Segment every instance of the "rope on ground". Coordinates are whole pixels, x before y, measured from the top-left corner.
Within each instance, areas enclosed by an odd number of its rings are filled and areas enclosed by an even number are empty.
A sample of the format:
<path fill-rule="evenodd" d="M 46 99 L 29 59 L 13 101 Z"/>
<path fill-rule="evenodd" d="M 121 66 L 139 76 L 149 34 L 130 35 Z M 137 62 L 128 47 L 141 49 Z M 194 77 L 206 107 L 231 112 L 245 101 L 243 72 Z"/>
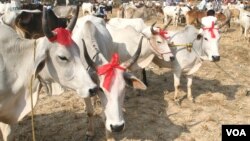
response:
<path fill-rule="evenodd" d="M 232 81 L 236 84 L 240 84 L 238 85 L 242 86 L 247 89 L 247 96 L 249 94 L 250 96 L 250 89 L 247 85 L 243 84 L 244 83 L 238 80 L 236 80 L 238 79 L 234 77 L 220 66 L 218 63 L 214 62 L 215 65 L 221 70 L 232 80 L 234 80 Z"/>

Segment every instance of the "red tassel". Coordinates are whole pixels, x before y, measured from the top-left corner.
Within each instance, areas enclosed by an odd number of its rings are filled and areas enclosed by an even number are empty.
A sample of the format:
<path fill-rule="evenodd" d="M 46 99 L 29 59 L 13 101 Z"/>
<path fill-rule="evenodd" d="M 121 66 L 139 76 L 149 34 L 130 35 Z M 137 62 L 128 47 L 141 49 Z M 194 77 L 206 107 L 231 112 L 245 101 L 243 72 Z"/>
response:
<path fill-rule="evenodd" d="M 169 33 L 168 32 L 164 30 L 160 29 L 160 32 L 159 30 L 158 34 L 165 39 L 166 39 L 170 38 L 165 35 Z"/>
<path fill-rule="evenodd" d="M 48 39 L 52 42 L 58 42 L 58 43 L 67 47 L 69 47 L 72 43 L 73 41 L 71 37 L 71 32 L 63 28 L 57 28 L 54 30 L 52 31 L 56 33 L 56 35 Z"/>
<path fill-rule="evenodd" d="M 103 86 L 107 91 L 110 91 L 111 84 L 113 79 L 115 76 L 114 68 L 115 69 L 119 69 L 125 71 L 126 69 L 120 66 L 119 63 L 119 56 L 116 52 L 115 54 L 113 54 L 112 58 L 110 62 L 110 63 L 104 65 L 98 68 L 97 71 L 98 75 L 105 75 Z"/>

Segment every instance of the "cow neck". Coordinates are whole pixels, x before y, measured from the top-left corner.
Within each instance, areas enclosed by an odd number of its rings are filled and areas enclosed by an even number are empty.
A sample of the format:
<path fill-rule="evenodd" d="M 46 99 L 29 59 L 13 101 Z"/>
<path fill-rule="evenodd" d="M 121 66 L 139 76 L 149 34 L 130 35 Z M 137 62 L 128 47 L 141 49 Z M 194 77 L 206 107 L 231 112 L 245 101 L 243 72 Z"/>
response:
<path fill-rule="evenodd" d="M 196 39 L 194 39 L 193 43 L 193 47 L 192 47 L 195 53 L 199 59 L 199 60 L 203 61 L 202 58 L 203 54 L 204 56 L 205 54 L 203 47 L 203 36 L 200 40 Z M 195 40 L 196 41 L 198 42 L 197 45 L 194 45 Z"/>

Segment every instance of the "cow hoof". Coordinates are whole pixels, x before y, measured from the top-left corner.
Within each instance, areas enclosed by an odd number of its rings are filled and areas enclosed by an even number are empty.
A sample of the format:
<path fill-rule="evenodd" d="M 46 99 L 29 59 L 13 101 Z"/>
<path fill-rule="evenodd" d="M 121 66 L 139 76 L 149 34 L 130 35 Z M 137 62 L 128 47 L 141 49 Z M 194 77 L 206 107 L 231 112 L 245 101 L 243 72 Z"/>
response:
<path fill-rule="evenodd" d="M 93 141 L 94 136 L 86 135 L 85 140 L 86 141 Z"/>
<path fill-rule="evenodd" d="M 246 94 L 246 96 L 250 96 L 250 91 L 247 91 Z"/>
<path fill-rule="evenodd" d="M 190 97 L 187 99 L 193 103 L 195 103 L 194 99 L 191 97 Z"/>

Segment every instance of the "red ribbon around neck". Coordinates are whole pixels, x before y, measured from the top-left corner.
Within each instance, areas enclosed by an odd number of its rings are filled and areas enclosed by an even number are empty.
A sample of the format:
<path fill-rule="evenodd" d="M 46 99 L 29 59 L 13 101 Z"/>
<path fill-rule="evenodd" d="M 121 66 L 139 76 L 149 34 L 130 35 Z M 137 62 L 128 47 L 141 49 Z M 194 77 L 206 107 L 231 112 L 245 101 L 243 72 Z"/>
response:
<path fill-rule="evenodd" d="M 214 27 L 215 25 L 214 21 L 213 23 L 212 21 L 212 26 L 209 28 L 202 28 L 203 30 L 207 30 L 211 33 L 211 37 L 214 38 L 216 37 L 214 31 L 214 29 L 218 30 L 219 29 Z"/>
<path fill-rule="evenodd" d="M 113 79 L 115 76 L 115 71 L 113 70 L 118 69 L 125 71 L 127 69 L 125 68 L 124 68 L 119 65 L 119 56 L 116 52 L 115 54 L 113 54 L 111 61 L 109 63 L 102 66 L 98 67 L 97 71 L 98 75 L 105 75 L 103 86 L 107 91 L 110 91 L 111 84 Z"/>
<path fill-rule="evenodd" d="M 54 33 L 55 31 L 56 35 L 48 39 L 52 42 L 56 42 L 55 41 L 62 45 L 67 46 L 65 47 L 69 47 L 72 43 L 73 42 L 71 36 L 71 31 L 67 30 L 63 28 L 57 28 L 53 30 Z"/>
<path fill-rule="evenodd" d="M 166 39 L 170 38 L 165 35 L 169 33 L 168 32 L 164 30 L 160 29 L 160 32 L 159 30 L 158 34 L 165 39 Z"/>

